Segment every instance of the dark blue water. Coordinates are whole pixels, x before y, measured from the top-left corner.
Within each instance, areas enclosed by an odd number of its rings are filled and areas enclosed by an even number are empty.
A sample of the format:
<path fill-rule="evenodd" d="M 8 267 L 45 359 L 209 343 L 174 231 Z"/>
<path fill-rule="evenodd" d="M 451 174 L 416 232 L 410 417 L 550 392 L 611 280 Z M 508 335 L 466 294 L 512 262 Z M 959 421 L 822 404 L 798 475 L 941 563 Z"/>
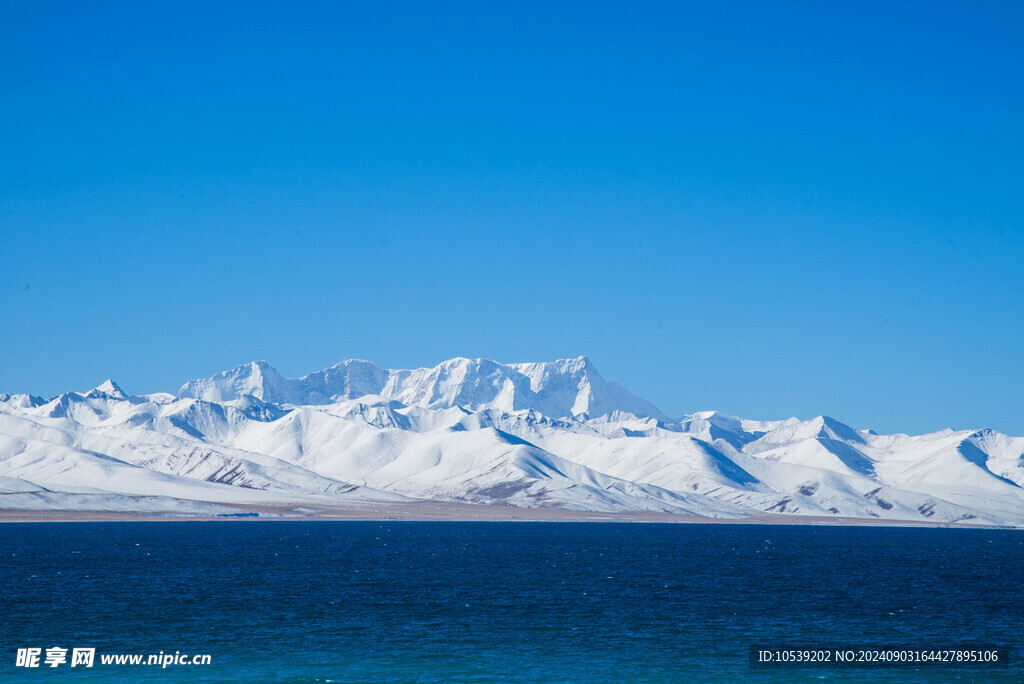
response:
<path fill-rule="evenodd" d="M 509 682 L 596 681 L 788 681 L 826 678 L 853 681 L 1022 681 L 1024 653 L 1024 531 L 978 530 L 594 523 L 124 522 L 0 525 L 0 681 L 488 681 Z M 751 670 L 747 660 L 751 644 L 813 644 L 948 645 L 979 644 L 1011 647 L 1011 665 L 983 670 Z M 25 669 L 14 667 L 18 647 L 95 647 L 98 653 L 206 653 L 213 658 L 210 666 L 108 666 Z"/>

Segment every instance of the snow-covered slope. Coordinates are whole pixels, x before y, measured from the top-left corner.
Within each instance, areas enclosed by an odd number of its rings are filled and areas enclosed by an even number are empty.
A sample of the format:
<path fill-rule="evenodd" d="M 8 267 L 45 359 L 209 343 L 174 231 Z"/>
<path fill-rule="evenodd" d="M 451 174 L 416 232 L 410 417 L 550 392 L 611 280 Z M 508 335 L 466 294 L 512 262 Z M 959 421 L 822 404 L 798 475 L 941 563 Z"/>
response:
<path fill-rule="evenodd" d="M 85 393 L 69 392 L 48 400 L 28 395 L 0 395 L 0 509 L 176 511 L 189 514 L 212 514 L 229 506 L 261 506 L 398 504 L 418 500 L 606 512 L 635 511 L 732 518 L 778 514 L 828 517 L 1024 525 L 1024 440 L 989 431 L 944 431 L 922 436 L 880 435 L 822 416 L 807 420 L 755 421 L 704 411 L 672 421 L 651 404 L 602 378 L 586 357 L 543 363 L 502 364 L 484 359 L 455 358 L 431 368 L 387 371 L 368 361 L 350 360 L 297 379 L 287 379 L 262 360 L 183 386 L 178 394 L 129 395 L 110 380 Z"/>

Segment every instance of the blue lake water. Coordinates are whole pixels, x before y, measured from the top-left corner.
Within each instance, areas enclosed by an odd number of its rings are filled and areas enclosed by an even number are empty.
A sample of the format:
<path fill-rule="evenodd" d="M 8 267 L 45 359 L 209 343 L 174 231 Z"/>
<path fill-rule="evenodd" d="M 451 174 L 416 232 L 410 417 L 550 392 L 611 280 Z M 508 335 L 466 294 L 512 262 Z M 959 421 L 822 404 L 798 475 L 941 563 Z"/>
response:
<path fill-rule="evenodd" d="M 814 681 L 1023 681 L 1024 669 L 1024 532 L 1011 530 L 860 528 L 791 526 L 581 523 L 399 522 L 144 522 L 0 524 L 0 681 L 320 682 L 333 681 L 429 682 Z M 1010 664 L 986 669 L 757 670 L 749 668 L 748 649 L 754 645 L 807 644 L 910 646 L 1000 645 L 1011 649 Z M 95 667 L 20 668 L 15 666 L 17 648 L 96 647 Z M 211 654 L 210 666 L 157 666 L 100 665 L 99 654 L 160 653 Z"/>

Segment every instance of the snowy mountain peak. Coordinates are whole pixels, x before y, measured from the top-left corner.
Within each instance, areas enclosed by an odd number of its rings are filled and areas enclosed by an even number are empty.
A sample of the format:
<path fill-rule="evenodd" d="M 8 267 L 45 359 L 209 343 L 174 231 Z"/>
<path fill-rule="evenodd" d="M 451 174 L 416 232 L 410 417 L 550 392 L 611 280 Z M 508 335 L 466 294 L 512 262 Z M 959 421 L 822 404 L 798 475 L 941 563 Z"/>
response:
<path fill-rule="evenodd" d="M 251 395 L 271 404 L 322 405 L 369 395 L 377 395 L 399 401 L 406 405 L 427 408 L 463 407 L 470 410 L 493 409 L 512 411 L 533 409 L 552 418 L 597 417 L 618 412 L 663 420 L 667 417 L 650 403 L 628 392 L 616 383 L 605 381 L 585 355 L 576 358 L 537 363 L 503 364 L 489 359 L 456 357 L 429 368 L 386 370 L 368 361 L 352 359 L 296 379 L 285 378 L 264 361 L 246 364 L 207 379 L 190 381 L 181 388 L 178 397 L 220 402 Z"/>
<path fill-rule="evenodd" d="M 291 380 L 293 403 L 316 405 L 328 404 L 343 399 L 357 398 L 362 396 L 379 394 L 387 381 L 388 372 L 370 361 L 359 359 L 352 359 L 341 362 L 321 371 L 314 372 L 296 380 Z"/>
<path fill-rule="evenodd" d="M 825 416 L 819 416 L 808 420 L 792 422 L 787 421 L 768 431 L 754 443 L 753 448 L 767 449 L 808 440 L 824 440 L 839 441 L 854 444 L 864 444 L 864 437 L 856 430 L 832 418 Z"/>
<path fill-rule="evenodd" d="M 819 433 L 819 437 L 827 438 L 864 444 L 864 438 L 855 430 L 849 426 L 835 419 L 828 416 L 820 416 L 812 422 L 821 424 L 821 429 Z"/>
<path fill-rule="evenodd" d="M 89 391 L 86 395 L 88 397 L 106 396 L 118 399 L 127 399 L 128 395 L 111 379 L 107 379 L 106 381 Z"/>
<path fill-rule="evenodd" d="M 0 396 L 0 403 L 7 404 L 13 408 L 33 408 L 47 403 L 45 399 L 33 395 L 21 393 L 12 394 L 3 392 Z"/>
<path fill-rule="evenodd" d="M 628 392 L 617 383 L 604 380 L 587 356 L 580 356 L 575 358 L 558 360 L 550 362 L 512 364 L 508 366 L 530 379 L 530 389 L 537 395 L 537 403 L 531 407 L 546 415 L 553 417 L 585 417 L 594 418 L 618 412 L 632 414 L 636 416 L 667 420 L 667 416 L 652 404 Z"/>
<path fill-rule="evenodd" d="M 225 371 L 207 379 L 189 381 L 178 392 L 179 398 L 194 398 L 214 402 L 221 402 L 239 398 L 246 395 L 251 395 L 263 401 L 275 403 L 285 403 L 289 401 L 289 381 L 280 374 L 266 361 L 261 360 L 241 365 L 229 371 Z"/>

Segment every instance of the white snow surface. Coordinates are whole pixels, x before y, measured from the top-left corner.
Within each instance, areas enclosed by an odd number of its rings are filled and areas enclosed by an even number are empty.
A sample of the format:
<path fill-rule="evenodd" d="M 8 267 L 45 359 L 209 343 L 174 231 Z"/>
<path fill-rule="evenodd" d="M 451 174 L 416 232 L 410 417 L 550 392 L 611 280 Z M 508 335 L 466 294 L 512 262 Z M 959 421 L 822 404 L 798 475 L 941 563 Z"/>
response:
<path fill-rule="evenodd" d="M 127 395 L 112 379 L 85 393 L 69 392 L 47 400 L 29 395 L 0 394 L 0 508 L 12 510 L 129 511 L 200 514 L 251 506 L 398 504 L 418 500 L 599 512 L 654 512 L 720 518 L 777 515 L 1024 526 L 1024 440 L 989 430 L 940 432 L 917 436 L 881 435 L 820 416 L 807 420 L 753 421 L 705 410 L 672 421 L 650 403 L 603 379 L 586 357 L 551 362 L 504 364 L 485 359 L 455 358 L 428 369 L 388 370 L 364 360 L 350 360 L 294 380 L 283 376 L 263 360 L 183 385 L 177 394 Z"/>

